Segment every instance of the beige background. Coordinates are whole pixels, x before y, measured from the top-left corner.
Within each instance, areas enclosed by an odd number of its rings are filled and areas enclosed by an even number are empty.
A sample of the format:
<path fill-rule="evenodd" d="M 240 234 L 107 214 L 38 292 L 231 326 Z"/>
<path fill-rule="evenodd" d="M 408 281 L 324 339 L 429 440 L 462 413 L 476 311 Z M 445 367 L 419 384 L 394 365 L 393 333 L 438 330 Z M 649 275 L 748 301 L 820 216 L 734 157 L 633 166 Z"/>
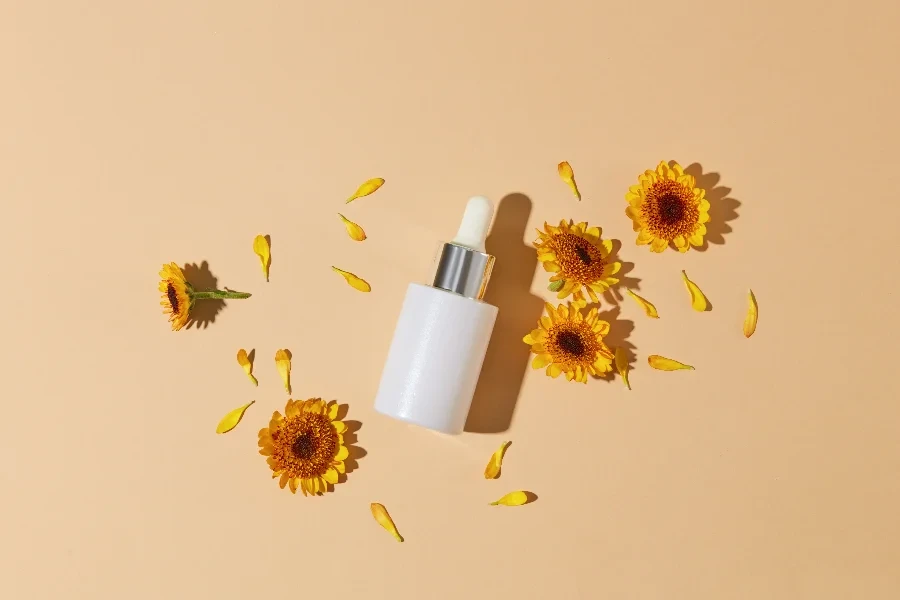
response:
<path fill-rule="evenodd" d="M 0 445 L 0 598 L 265 598 L 327 595 L 363 598 L 877 599 L 900 598 L 900 449 L 897 371 L 897 266 L 900 7 L 890 0 L 843 2 L 392 2 L 3 2 L 0 11 L 0 224 L 4 252 Z M 437 243 L 452 236 L 468 195 L 503 198 L 490 246 L 499 259 L 490 297 L 502 310 L 467 434 L 449 439 L 375 415 L 372 400 L 402 297 L 410 281 L 428 281 Z M 634 265 L 627 281 L 656 303 L 663 318 L 652 322 L 632 303 L 605 302 L 615 343 L 627 343 L 636 357 L 631 393 L 619 381 L 569 384 L 526 370 L 527 348 L 518 340 L 532 327 L 549 292 L 527 246 L 536 225 L 561 218 L 586 219 L 622 241 L 621 259 Z M 358 468 L 334 494 L 310 500 L 278 490 L 256 448 L 256 432 L 285 400 L 271 358 L 280 346 L 293 350 L 295 396 L 321 396 L 350 404 L 349 418 L 360 422 Z M 716 228 L 708 251 L 658 256 L 634 245 L 623 194 L 641 172 L 665 158 L 693 166 L 713 198 Z M 208 326 L 172 333 L 158 310 L 157 271 L 163 262 L 197 263 L 191 275 L 255 295 L 203 314 Z M 348 241 L 335 214 L 357 184 L 376 175 L 388 180 L 382 191 L 345 209 L 369 232 L 364 246 Z M 386 503 L 408 541 L 397 545 L 370 517 L 369 502 Z M 679 272 L 684 267 L 715 304 L 711 313 L 691 312 Z M 504 438 L 513 440 L 500 481 L 485 481 L 480 474 L 490 453 Z M 264 283 L 250 243 L 258 232 L 272 237 L 271 283 Z M 487 502 L 514 488 L 534 491 L 539 501 L 519 509 L 488 508 Z M 257 399 L 236 431 L 217 437 L 213 427 L 227 409 Z M 740 333 L 749 286 L 762 307 L 758 333 L 748 341 Z M 251 388 L 233 358 L 238 347 L 256 350 L 260 388 Z M 660 373 L 645 366 L 651 352 L 696 364 L 696 372 Z M 560 159 L 573 164 L 585 201 L 577 203 L 555 173 Z M 359 295 L 328 269 L 333 264 L 367 277 L 375 290 Z"/>

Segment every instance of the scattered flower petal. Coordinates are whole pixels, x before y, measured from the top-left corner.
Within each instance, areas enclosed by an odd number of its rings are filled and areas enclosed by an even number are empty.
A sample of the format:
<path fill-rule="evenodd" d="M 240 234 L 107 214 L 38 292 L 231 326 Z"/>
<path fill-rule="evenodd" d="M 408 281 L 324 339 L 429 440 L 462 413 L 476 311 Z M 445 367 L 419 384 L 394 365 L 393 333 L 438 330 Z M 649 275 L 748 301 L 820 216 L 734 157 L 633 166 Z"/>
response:
<path fill-rule="evenodd" d="M 625 384 L 630 391 L 631 389 L 628 374 L 629 368 L 628 357 L 623 348 L 618 346 L 615 350 L 614 358 L 616 367 Z"/>
<path fill-rule="evenodd" d="M 658 355 L 652 355 L 648 357 L 648 362 L 651 367 L 658 370 L 668 371 L 683 370 L 694 370 L 694 367 L 669 358 Z"/>
<path fill-rule="evenodd" d="M 698 286 L 688 278 L 684 269 L 682 272 L 684 281 L 691 296 L 691 305 L 694 310 L 701 312 L 708 310 L 709 304 L 707 299 Z"/>
<path fill-rule="evenodd" d="M 558 292 L 562 288 L 566 281 L 561 279 L 554 282 L 551 282 L 548 286 L 548 290 L 554 292 Z"/>
<path fill-rule="evenodd" d="M 371 285 L 364 280 L 349 272 L 341 270 L 336 267 L 332 266 L 332 269 L 336 272 L 342 275 L 350 286 L 362 292 L 371 292 Z"/>
<path fill-rule="evenodd" d="M 500 475 L 503 458 L 506 450 L 511 443 L 510 441 L 504 441 L 496 451 L 492 455 L 485 469 L 484 475 L 485 479 L 497 479 Z"/>
<path fill-rule="evenodd" d="M 528 503 L 531 499 L 526 491 L 515 491 L 507 494 L 495 501 L 489 504 L 493 506 L 499 505 L 508 506 L 520 506 Z"/>
<path fill-rule="evenodd" d="M 253 247 L 254 253 L 260 258 L 262 269 L 267 282 L 269 281 L 270 249 L 269 243 L 266 237 L 262 235 L 258 235 L 254 238 Z"/>
<path fill-rule="evenodd" d="M 748 338 L 752 336 L 756 329 L 758 318 L 758 305 L 755 296 L 750 289 L 748 297 L 749 304 L 747 316 L 746 316 L 743 327 L 743 334 Z"/>
<path fill-rule="evenodd" d="M 248 352 L 244 349 L 240 349 L 237 354 L 237 361 L 239 365 L 243 368 L 248 377 L 254 385 L 258 385 L 258 380 L 253 376 L 252 371 L 252 363 L 249 358 Z"/>
<path fill-rule="evenodd" d="M 362 227 L 346 218 L 343 214 L 338 213 L 338 215 L 345 226 L 348 234 L 354 241 L 364 241 L 367 237 Z"/>
<path fill-rule="evenodd" d="M 284 384 L 285 389 L 290 395 L 291 391 L 290 379 L 291 361 L 291 357 L 290 352 L 284 349 L 279 349 L 275 355 L 276 366 Z"/>
<path fill-rule="evenodd" d="M 235 428 L 241 420 L 245 412 L 256 401 L 251 401 L 251 402 L 233 410 L 226 414 L 221 420 L 217 426 L 216 433 L 220 434 L 228 432 Z"/>
<path fill-rule="evenodd" d="M 647 316 L 653 318 L 659 318 L 658 312 L 655 306 L 650 302 L 641 296 L 637 294 L 630 290 L 626 290 L 629 295 L 643 308 Z"/>
<path fill-rule="evenodd" d="M 346 200 L 346 203 L 350 203 L 354 200 L 371 194 L 378 190 L 385 182 L 385 180 L 381 178 L 374 178 L 368 180 L 359 186 L 355 193 L 351 197 Z"/>
<path fill-rule="evenodd" d="M 392 519 L 384 506 L 379 503 L 371 503 L 370 508 L 373 516 L 378 523 L 386 530 L 399 542 L 405 541 L 398 531 Z"/>
<path fill-rule="evenodd" d="M 560 177 L 571 189 L 576 198 L 580 201 L 582 198 L 574 178 L 574 173 L 572 168 L 568 162 L 564 161 L 558 164 L 558 173 Z"/>

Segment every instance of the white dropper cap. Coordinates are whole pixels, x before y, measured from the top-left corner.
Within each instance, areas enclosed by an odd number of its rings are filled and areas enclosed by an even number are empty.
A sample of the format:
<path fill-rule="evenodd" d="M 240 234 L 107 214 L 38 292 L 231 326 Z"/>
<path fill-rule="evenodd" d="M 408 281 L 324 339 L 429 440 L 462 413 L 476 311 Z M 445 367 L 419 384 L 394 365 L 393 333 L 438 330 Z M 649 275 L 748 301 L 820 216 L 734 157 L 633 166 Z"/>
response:
<path fill-rule="evenodd" d="M 485 252 L 485 242 L 493 215 L 493 205 L 489 199 L 483 196 L 475 196 L 469 199 L 456 236 L 451 242 L 481 252 Z"/>

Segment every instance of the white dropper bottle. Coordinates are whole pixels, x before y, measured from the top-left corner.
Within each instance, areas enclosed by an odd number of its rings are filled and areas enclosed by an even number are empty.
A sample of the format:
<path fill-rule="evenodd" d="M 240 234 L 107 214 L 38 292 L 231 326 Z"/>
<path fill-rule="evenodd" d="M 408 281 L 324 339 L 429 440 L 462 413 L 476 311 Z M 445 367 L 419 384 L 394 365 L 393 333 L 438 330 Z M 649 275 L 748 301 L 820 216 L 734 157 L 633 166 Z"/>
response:
<path fill-rule="evenodd" d="M 493 205 L 486 197 L 476 196 L 469 200 L 456 237 L 443 246 L 432 286 L 413 283 L 409 285 L 391 344 L 375 401 L 375 410 L 393 418 L 450 434 L 460 434 L 463 430 L 498 311 L 497 307 L 483 302 L 495 258 L 485 252 L 484 244 L 493 214 Z"/>

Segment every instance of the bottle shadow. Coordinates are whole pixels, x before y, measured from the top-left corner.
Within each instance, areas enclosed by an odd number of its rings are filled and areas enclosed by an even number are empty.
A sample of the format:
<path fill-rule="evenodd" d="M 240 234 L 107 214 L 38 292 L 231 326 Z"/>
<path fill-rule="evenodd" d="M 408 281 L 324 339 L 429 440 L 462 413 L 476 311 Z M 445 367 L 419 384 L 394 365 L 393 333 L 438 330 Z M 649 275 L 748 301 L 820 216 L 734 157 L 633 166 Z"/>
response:
<path fill-rule="evenodd" d="M 506 196 L 500 201 L 490 235 L 486 238 L 486 251 L 497 258 L 484 301 L 500 308 L 465 427 L 465 431 L 479 433 L 499 433 L 509 429 L 523 382 L 529 367 L 530 347 L 521 339 L 536 326 L 544 308 L 544 300 L 530 292 L 537 263 L 536 249 L 523 241 L 532 207 L 532 200 L 524 194 L 514 193 Z"/>
<path fill-rule="evenodd" d="M 710 204 L 709 214 L 710 218 L 707 224 L 707 232 L 702 246 L 695 249 L 702 252 L 709 249 L 710 245 L 723 245 L 725 241 L 725 235 L 732 232 L 732 227 L 728 223 L 739 218 L 737 209 L 741 206 L 741 202 L 734 198 L 730 197 L 731 188 L 719 185 L 721 178 L 720 174 L 716 172 L 705 172 L 701 164 L 693 163 L 684 169 L 684 172 L 695 177 L 697 187 L 706 190 L 706 197 Z"/>

